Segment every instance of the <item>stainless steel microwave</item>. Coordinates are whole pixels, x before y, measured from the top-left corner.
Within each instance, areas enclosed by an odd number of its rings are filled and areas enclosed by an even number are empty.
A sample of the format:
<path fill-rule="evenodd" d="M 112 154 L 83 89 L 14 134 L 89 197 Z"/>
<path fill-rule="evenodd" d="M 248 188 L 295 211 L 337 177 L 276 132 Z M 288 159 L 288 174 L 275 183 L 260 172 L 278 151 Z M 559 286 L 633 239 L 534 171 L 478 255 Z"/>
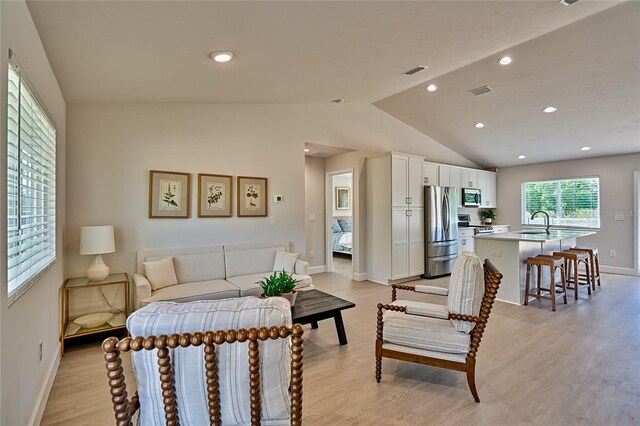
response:
<path fill-rule="evenodd" d="M 478 189 L 471 189 L 463 188 L 462 192 L 462 196 L 463 206 L 468 207 L 478 207 L 482 205 L 481 200 L 481 191 Z"/>

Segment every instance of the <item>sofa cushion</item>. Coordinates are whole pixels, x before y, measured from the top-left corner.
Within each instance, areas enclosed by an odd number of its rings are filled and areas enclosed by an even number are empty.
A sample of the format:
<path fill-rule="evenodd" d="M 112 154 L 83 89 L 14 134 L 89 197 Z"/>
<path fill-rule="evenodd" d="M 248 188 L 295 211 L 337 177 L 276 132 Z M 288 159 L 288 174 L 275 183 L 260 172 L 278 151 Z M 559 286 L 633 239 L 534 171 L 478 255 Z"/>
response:
<path fill-rule="evenodd" d="M 213 300 L 240 297 L 240 290 L 236 286 L 224 280 L 210 280 L 197 282 L 180 284 L 163 288 L 152 293 L 151 296 L 141 300 L 141 304 L 144 305 L 154 302 L 165 301 L 188 302 L 200 300 Z"/>
<path fill-rule="evenodd" d="M 290 304 L 283 298 L 236 298 L 216 301 L 203 301 L 179 304 L 170 302 L 158 303 L 146 306 L 133 313 L 127 320 L 127 327 L 132 337 L 178 333 L 235 329 L 268 326 L 292 326 Z M 221 404 L 221 423 L 227 425 L 251 425 L 248 350 L 248 342 L 216 345 Z M 260 398 L 262 406 L 261 419 L 263 425 L 289 424 L 290 404 L 288 388 L 290 383 L 290 339 L 264 340 L 259 343 L 261 363 L 260 379 L 261 383 Z M 207 399 L 207 380 L 202 347 L 175 348 L 171 353 L 171 360 L 174 372 L 177 403 L 182 425 L 202 425 L 210 423 Z M 141 350 L 130 354 L 137 381 L 140 404 L 139 425 L 165 425 L 164 411 L 156 351 Z"/>
<path fill-rule="evenodd" d="M 174 268 L 173 257 L 167 257 L 162 259 L 144 262 L 145 274 L 153 290 L 157 290 L 178 284 L 178 282 Z"/>
<path fill-rule="evenodd" d="M 276 251 L 286 251 L 284 246 L 252 249 L 225 250 L 225 255 L 226 277 L 231 277 L 235 276 L 259 273 L 266 271 L 272 271 L 275 261 Z"/>
<path fill-rule="evenodd" d="M 293 273 L 298 255 L 297 253 L 292 253 L 281 251 L 277 251 L 274 263 L 273 270 L 277 272 L 284 271 L 288 273 Z"/>
<path fill-rule="evenodd" d="M 331 224 L 331 229 L 333 233 L 338 233 L 343 232 L 343 231 L 337 219 L 332 219 Z"/>
<path fill-rule="evenodd" d="M 350 218 L 346 219 L 338 219 L 338 222 L 343 232 L 352 232 L 353 230 L 352 220 L 353 219 Z"/>
<path fill-rule="evenodd" d="M 394 344 L 428 350 L 441 352 L 465 354 L 469 351 L 470 343 L 470 335 L 455 329 L 451 321 L 414 315 L 409 315 L 401 312 L 385 311 L 383 318 L 384 323 L 383 330 L 383 340 Z"/>
<path fill-rule="evenodd" d="M 179 255 L 174 256 L 174 264 L 178 283 L 185 283 L 221 279 L 225 279 L 224 258 L 224 253 L 221 247 L 218 252 L 204 253 L 199 253 Z"/>
<path fill-rule="evenodd" d="M 481 260 L 477 256 L 470 252 L 463 252 L 456 260 L 451 275 L 447 303 L 448 312 L 467 315 L 478 315 L 484 293 L 484 273 Z M 459 331 L 468 333 L 475 327 L 475 323 L 466 321 L 452 320 L 455 328 Z"/>
<path fill-rule="evenodd" d="M 240 295 L 243 296 L 259 295 L 263 293 L 262 289 L 257 282 L 271 275 L 273 272 L 265 272 L 263 273 L 251 274 L 232 277 L 228 277 L 227 280 L 228 281 L 240 289 Z M 293 278 L 299 281 L 295 289 L 301 289 L 313 286 L 312 285 L 312 278 L 307 275 L 292 274 Z"/>

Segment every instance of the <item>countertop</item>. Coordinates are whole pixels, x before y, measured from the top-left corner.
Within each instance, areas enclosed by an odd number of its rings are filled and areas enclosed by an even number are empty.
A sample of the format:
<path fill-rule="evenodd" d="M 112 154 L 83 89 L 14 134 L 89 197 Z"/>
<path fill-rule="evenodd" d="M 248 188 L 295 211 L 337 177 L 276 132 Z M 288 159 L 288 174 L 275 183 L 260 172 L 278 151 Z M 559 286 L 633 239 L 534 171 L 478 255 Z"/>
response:
<path fill-rule="evenodd" d="M 547 235 L 544 229 L 527 229 L 529 230 L 492 234 L 479 234 L 474 236 L 475 239 L 507 240 L 516 241 L 542 242 L 562 240 L 563 239 L 575 237 L 581 237 L 595 234 L 596 232 L 592 231 L 570 230 L 555 230 L 551 229 L 549 235 Z M 542 232 L 540 233 L 523 233 L 521 232 Z"/>

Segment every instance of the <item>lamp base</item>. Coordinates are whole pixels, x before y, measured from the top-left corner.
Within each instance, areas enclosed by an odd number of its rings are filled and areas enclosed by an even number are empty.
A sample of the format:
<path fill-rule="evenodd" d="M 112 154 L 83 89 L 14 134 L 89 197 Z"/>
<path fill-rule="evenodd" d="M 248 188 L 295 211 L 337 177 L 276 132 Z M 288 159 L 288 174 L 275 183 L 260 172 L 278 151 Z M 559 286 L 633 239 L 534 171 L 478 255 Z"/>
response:
<path fill-rule="evenodd" d="M 103 261 L 100 255 L 96 255 L 91 265 L 86 271 L 86 275 L 89 280 L 94 281 L 100 281 L 105 279 L 109 274 L 109 268 Z"/>

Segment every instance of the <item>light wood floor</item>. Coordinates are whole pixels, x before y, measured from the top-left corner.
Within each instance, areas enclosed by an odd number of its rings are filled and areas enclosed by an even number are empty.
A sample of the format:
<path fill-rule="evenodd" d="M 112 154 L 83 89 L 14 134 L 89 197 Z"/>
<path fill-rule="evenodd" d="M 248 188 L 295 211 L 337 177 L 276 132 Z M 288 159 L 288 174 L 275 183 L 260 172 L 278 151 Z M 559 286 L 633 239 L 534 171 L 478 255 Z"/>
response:
<path fill-rule="evenodd" d="M 382 382 L 377 384 L 374 378 L 374 350 L 376 303 L 389 300 L 390 288 L 368 282 L 354 282 L 334 273 L 314 274 L 314 283 L 318 288 L 355 302 L 357 307 L 343 312 L 349 343 L 342 347 L 338 345 L 335 329 L 332 321 L 322 321 L 317 331 L 305 326 L 303 419 L 306 425 L 421 425 L 431 424 L 486 425 L 546 424 L 561 425 L 638 425 L 640 421 L 640 278 L 604 274 L 602 287 L 590 298 L 585 294 L 575 303 L 570 296 L 568 305 L 560 304 L 556 313 L 551 312 L 548 301 L 534 301 L 527 307 L 496 302 L 479 351 L 476 370 L 478 391 L 482 402 L 478 404 L 473 401 L 463 373 L 403 362 L 384 359 Z M 69 348 L 62 360 L 44 415 L 42 425 L 106 425 L 114 423 L 99 342 Z M 129 363 L 125 373 L 132 378 Z"/>

